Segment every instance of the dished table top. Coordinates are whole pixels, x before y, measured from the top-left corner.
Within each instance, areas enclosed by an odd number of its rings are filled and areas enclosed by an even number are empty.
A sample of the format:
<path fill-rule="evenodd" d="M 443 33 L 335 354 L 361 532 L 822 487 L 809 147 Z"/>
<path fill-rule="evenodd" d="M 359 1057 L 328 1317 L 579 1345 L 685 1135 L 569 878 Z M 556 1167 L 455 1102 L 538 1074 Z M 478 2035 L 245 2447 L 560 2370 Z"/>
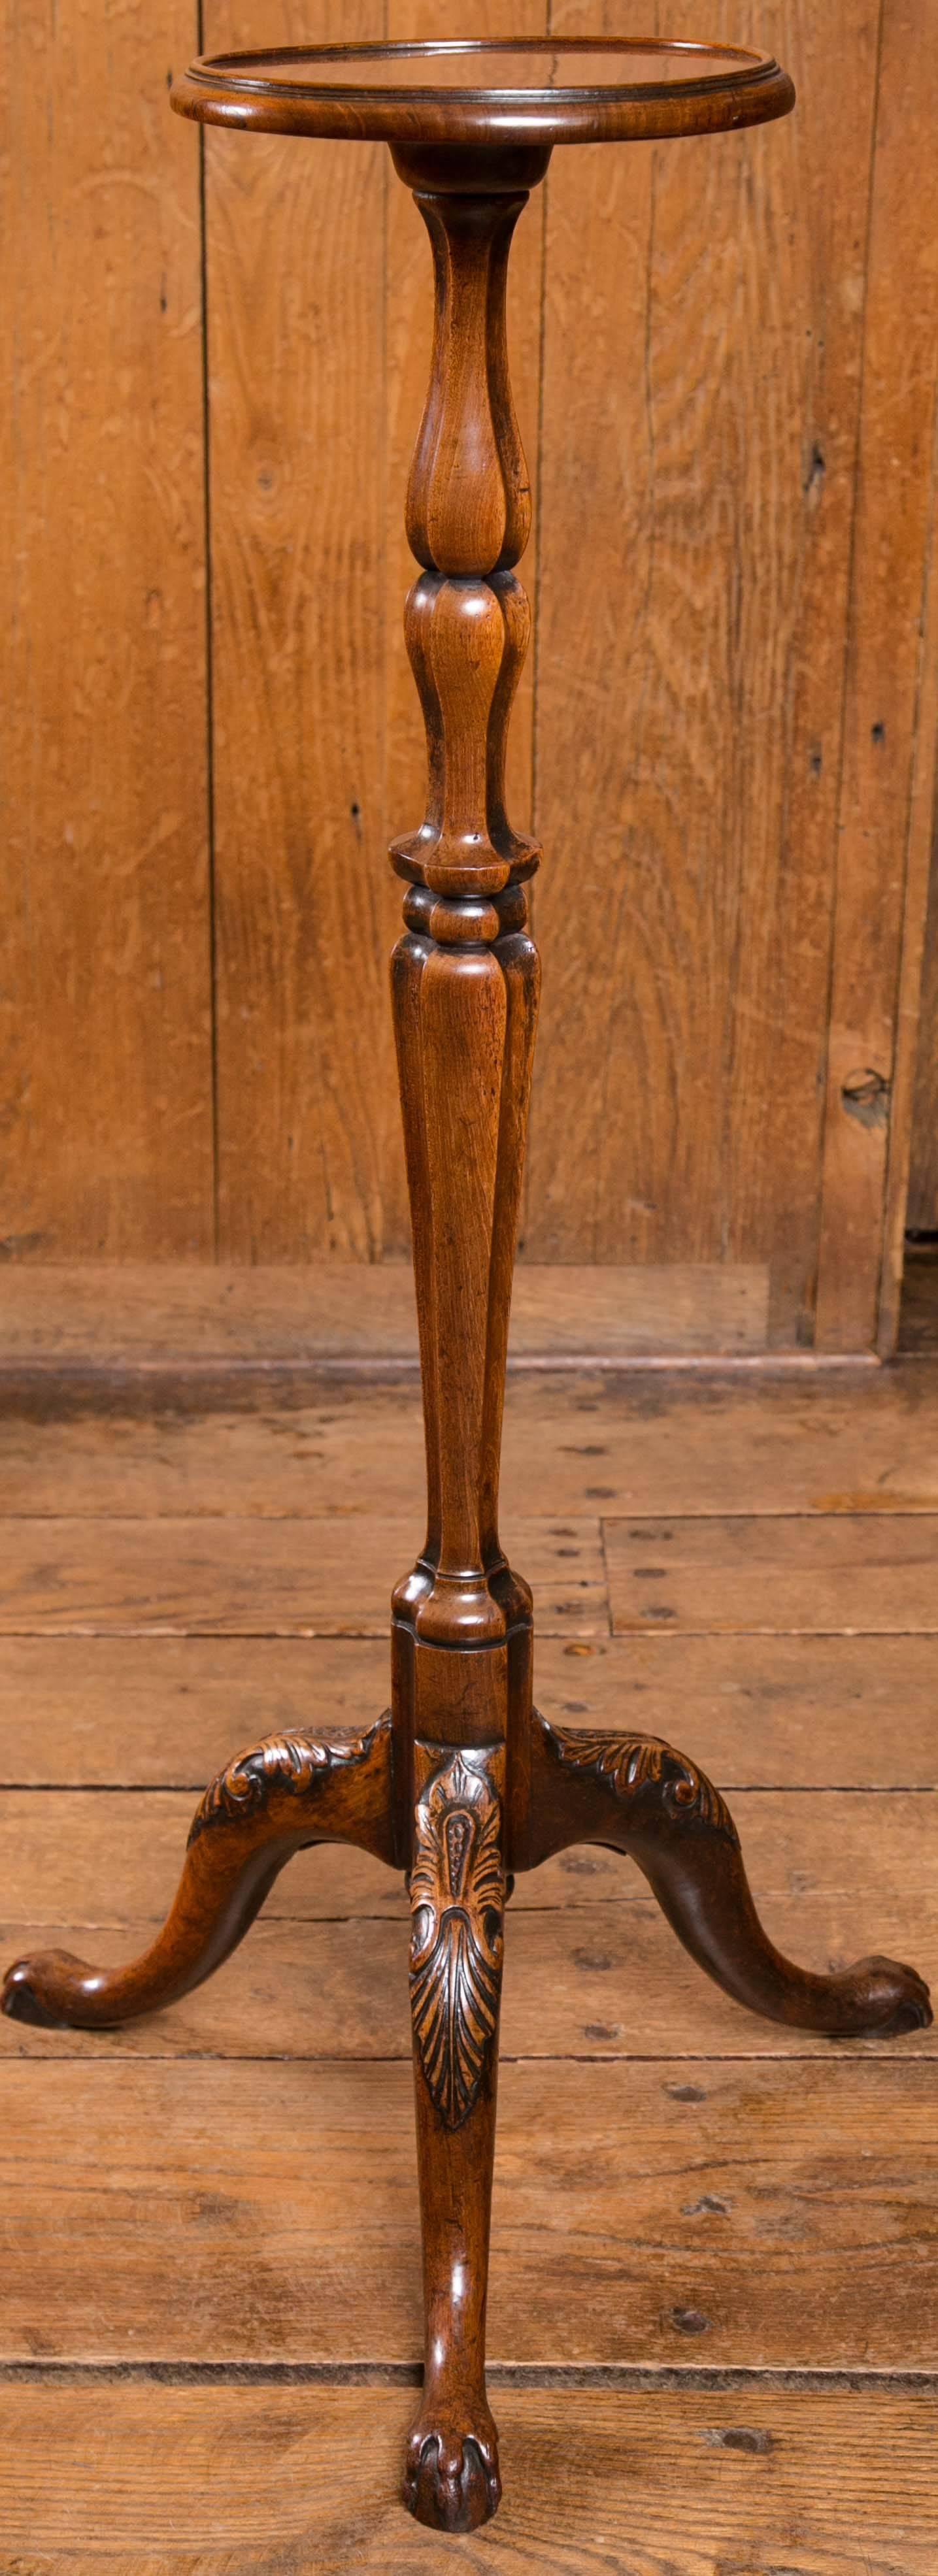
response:
<path fill-rule="evenodd" d="M 176 111 L 200 121 L 239 128 L 418 144 L 521 145 L 646 139 L 727 130 L 780 117 L 794 105 L 794 85 L 771 56 L 736 47 L 674 42 L 575 38 L 564 40 L 411 42 L 301 47 L 229 54 L 198 60 L 173 86 Z"/>

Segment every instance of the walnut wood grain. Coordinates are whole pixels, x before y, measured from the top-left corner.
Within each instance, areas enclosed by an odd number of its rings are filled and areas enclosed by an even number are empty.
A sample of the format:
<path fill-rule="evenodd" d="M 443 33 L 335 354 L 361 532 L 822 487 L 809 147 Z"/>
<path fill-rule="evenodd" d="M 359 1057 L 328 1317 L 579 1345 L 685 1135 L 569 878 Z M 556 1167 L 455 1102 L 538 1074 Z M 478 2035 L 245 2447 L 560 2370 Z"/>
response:
<path fill-rule="evenodd" d="M 282 1735 L 267 1740 L 229 1763 L 206 1790 L 192 1823 L 181 1883 L 167 1922 L 149 1949 L 125 1969 L 99 1971 L 61 1950 L 20 1959 L 9 1968 L 3 1984 L 2 2009 L 13 2020 L 100 2029 L 163 2007 L 201 1983 L 238 1947 L 291 1853 L 316 1841 L 351 1840 L 393 1865 L 395 1858 L 389 1716 L 365 1734 Z"/>
<path fill-rule="evenodd" d="M 436 2528 L 465 2532 L 489 2520 L 501 2497 L 497 2434 L 485 2390 L 485 2334 L 505 1900 L 504 1746 L 458 1750 L 418 1742 L 415 1751 L 415 1842 L 409 1885 L 412 1914 L 410 1977 L 423 2252 L 425 2359 L 423 2394 L 409 2438 L 404 2496 L 417 2519 Z"/>
<path fill-rule="evenodd" d="M 573 1843 L 607 1841 L 628 1852 L 645 1875 L 665 1915 L 692 1956 L 735 2000 L 770 2018 L 837 2037 L 874 2033 L 888 2038 L 931 2025 L 929 1990 L 915 1970 L 877 1954 L 823 1977 L 799 1968 L 779 1954 L 756 1916 L 735 1827 L 724 1799 L 695 1763 L 666 1743 L 643 1734 L 598 1735 L 552 1726 L 535 1713 L 529 1858 L 532 1864 Z"/>
<path fill-rule="evenodd" d="M 388 491 L 404 492 L 422 415 L 429 376 L 435 300 L 428 292 L 426 227 L 409 189 L 394 185 L 389 173 L 386 233 L 386 466 Z M 393 511 L 384 546 L 387 689 L 383 726 L 386 812 L 394 824 L 422 812 L 426 766 L 424 727 L 400 617 L 400 604 L 415 576 L 402 514 Z M 543 289 L 544 190 L 514 236 L 507 284 L 508 328 L 513 389 L 536 509 L 535 483 L 540 442 L 539 396 Z M 510 808 L 517 823 L 529 827 L 533 804 L 533 733 L 536 658 L 529 651 L 520 674 L 507 747 Z M 475 38 L 543 38 L 548 26 L 548 0 L 476 0 L 472 25 Z M 385 1153 L 385 1242 L 392 1252 L 410 1254 L 412 1238 L 405 1169 L 395 1105 L 393 1120 L 393 1153 Z M 385 33 L 393 41 L 435 40 L 447 37 L 452 23 L 444 0 L 388 0 Z M 389 943 L 399 928 L 392 885 L 385 886 L 382 927 Z M 536 549 L 529 545 L 524 564 L 524 583 L 536 615 Z M 513 1307 L 513 1333 L 518 1335 L 518 1300 Z"/>
<path fill-rule="evenodd" d="M 505 319 L 507 263 L 514 226 L 548 161 L 545 149 L 473 154 L 395 146 L 397 174 L 411 186 L 432 242 L 435 322 L 429 390 L 407 490 L 407 537 L 423 570 L 407 599 L 406 636 L 427 732 L 428 797 L 424 823 L 392 846 L 392 862 L 409 887 L 391 979 L 413 1228 L 426 1432 L 429 1525 L 422 1559 L 395 1594 L 394 1701 L 397 1771 L 416 1804 L 410 1885 L 414 1916 L 411 1975 L 426 2318 L 425 2389 L 410 2440 L 404 2495 L 417 2519 L 454 2532 L 486 2522 L 500 2501 L 497 2437 L 485 2391 L 484 2349 L 508 1808 L 520 1815 L 526 1802 L 531 1690 L 531 1591 L 510 1571 L 498 1537 L 498 1493 L 509 1309 L 539 986 L 539 960 L 527 933 L 525 883 L 538 865 L 538 845 L 512 829 L 505 807 L 506 730 L 530 627 L 526 600 L 512 569 L 528 538 L 531 499 L 509 381 Z"/>
<path fill-rule="evenodd" d="M 392 863 L 409 886 L 391 980 L 412 1217 L 426 1428 L 429 1526 L 423 1556 L 395 1593 L 395 1704 L 400 1778 L 409 1778 L 415 1735 L 463 1745 L 509 1740 L 510 1801 L 524 1804 L 530 1700 L 531 1594 L 503 1557 L 497 1515 L 508 1318 L 539 986 L 538 956 L 528 935 L 524 886 L 539 861 L 538 845 L 512 828 L 504 805 L 507 724 L 528 637 L 528 604 L 511 570 L 529 534 L 530 498 L 508 375 L 505 327 L 507 260 L 514 226 L 547 163 L 544 150 L 471 156 L 397 146 L 394 164 L 413 191 L 431 240 L 435 284 L 435 324 L 430 386 L 407 491 L 407 530 L 422 571 L 407 600 L 406 633 L 427 732 L 428 790 L 424 823 L 392 845 Z"/>
<path fill-rule="evenodd" d="M 552 38 L 545 44 L 540 39 L 352 44 L 245 52 L 197 61 L 173 86 L 172 102 L 180 114 L 233 128 L 431 145 L 511 149 L 559 143 L 633 140 L 717 132 L 785 116 L 794 104 L 794 85 L 771 56 L 741 47 L 612 38 Z"/>
<path fill-rule="evenodd" d="M 196 66 L 173 93 L 180 113 L 270 131 L 386 138 L 429 232 L 436 285 L 430 386 L 410 478 L 406 529 L 420 569 L 407 603 L 406 638 L 427 731 L 428 785 L 424 821 L 392 845 L 392 863 L 407 887 L 392 984 L 414 1240 L 427 1459 L 428 1525 L 423 1554 L 395 1593 L 392 1711 L 365 1735 L 281 1733 L 226 1764 L 200 1801 L 175 1906 L 155 1944 L 127 1969 L 91 1969 L 61 1951 L 23 1958 L 7 1973 L 3 2010 L 19 2022 L 103 2027 L 181 1997 L 234 1949 L 290 1853 L 318 1841 L 349 1841 L 407 1872 L 411 1907 L 410 1989 L 424 2278 L 425 2382 L 408 2449 L 403 2501 L 432 2529 L 465 2534 L 489 2520 L 501 2496 L 497 2435 L 485 2388 L 485 2333 L 505 1907 L 513 1867 L 532 1868 L 572 1842 L 608 1843 L 634 1857 L 684 1946 L 727 1992 L 770 2018 L 817 2033 L 890 2035 L 929 2024 L 928 1991 L 916 1973 L 880 1956 L 822 1976 L 793 1967 L 770 1942 L 756 1915 L 726 1801 L 694 1763 L 642 1728 L 611 1736 L 553 1726 L 531 1712 L 532 1593 L 510 1569 L 498 1535 L 498 1494 L 508 1321 L 538 994 L 538 958 L 527 931 L 526 883 L 538 864 L 538 844 L 510 824 L 505 799 L 507 724 L 528 637 L 528 606 L 513 571 L 530 531 L 530 492 L 509 383 L 505 312 L 510 237 L 555 143 L 711 131 L 786 113 L 794 92 L 773 61 L 723 48 L 563 43 L 551 50 L 477 45 L 309 48 Z M 55 1590 L 45 1557 L 35 1581 Z"/>

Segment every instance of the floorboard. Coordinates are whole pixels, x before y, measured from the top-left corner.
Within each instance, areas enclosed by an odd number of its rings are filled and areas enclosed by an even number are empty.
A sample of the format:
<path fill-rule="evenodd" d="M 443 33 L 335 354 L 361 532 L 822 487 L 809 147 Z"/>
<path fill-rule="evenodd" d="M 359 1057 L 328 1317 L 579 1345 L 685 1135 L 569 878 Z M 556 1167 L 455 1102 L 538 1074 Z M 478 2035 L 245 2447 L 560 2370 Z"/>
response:
<path fill-rule="evenodd" d="M 621 1855 L 573 1850 L 518 1883 L 509 1916 L 490 2319 L 508 2495 L 496 2524 L 469 2542 L 440 2540 L 404 2522 L 395 2495 L 421 2336 L 403 1890 L 365 1855 L 323 1849 L 296 1858 L 239 1954 L 210 1985 L 154 2020 L 108 2036 L 0 2030 L 0 2576 L 398 2576 L 459 2566 L 521 2576 L 935 2576 L 938 2490 L 931 2433 L 938 2387 L 938 2195 L 933 2034 L 835 2047 L 745 2015 L 700 1977 Z M 812 1966 L 884 1947 L 938 1976 L 937 1678 L 938 1374 L 920 1360 L 900 1369 L 755 1378 L 646 1372 L 516 1377 L 509 1393 L 505 1533 L 538 1598 L 537 1695 L 552 1718 L 669 1734 L 730 1790 L 759 1907 L 778 1943 Z M 387 1593 L 420 1542 L 421 1435 L 412 1383 L 202 1390 L 193 1377 L 171 1402 L 111 1387 L 105 1411 L 54 1379 L 0 1420 L 0 1880 L 5 1954 L 48 1940 L 108 1962 L 142 1947 L 171 1894 L 195 1795 L 231 1751 L 284 1724 L 370 1720 L 387 1700 Z"/>
<path fill-rule="evenodd" d="M 618 1633 L 642 1632 L 665 1624 L 679 1626 L 686 1634 L 757 1633 L 934 1633 L 938 1627 L 938 1516 L 838 1515 L 828 1517 L 652 1519 L 605 1522 L 604 1533 L 613 1629 Z"/>
<path fill-rule="evenodd" d="M 628 1897 L 589 1903 L 590 1880 L 570 1883 L 578 1901 L 564 1910 L 513 1909 L 506 1956 L 500 2058 L 655 2059 L 683 2054 L 728 2059 L 812 2058 L 831 2063 L 831 2041 L 762 2020 L 729 2001 L 687 1958 L 637 1877 Z M 359 1913 L 332 1920 L 283 1918 L 272 1907 L 244 1947 L 205 1988 L 159 2014 L 107 2035 L 15 2026 L 4 2052 L 33 2060 L 202 2059 L 396 2060 L 409 2067 L 411 2049 L 406 1980 L 408 1924 L 400 1895 L 383 1898 L 387 1911 L 366 1922 Z M 910 1957 L 933 1984 L 938 1980 L 938 1894 L 932 1870 L 930 1887 L 921 1893 L 816 1890 L 764 1900 L 762 1914 L 779 1946 L 804 1965 L 820 1969 L 877 1950 Z M 96 1967 L 121 1964 L 149 1945 L 154 1919 L 100 1927 L 72 1921 L 8 1918 L 2 1924 L 5 1958 L 63 1948 Z M 890 2042 L 868 2039 L 837 2043 L 837 2057 L 889 2060 L 896 2054 Z M 901 2061 L 938 2058 L 935 2028 L 906 2038 Z"/>
<path fill-rule="evenodd" d="M 689 2358 L 722 2367 L 932 2370 L 938 2337 L 938 2144 L 933 2067 L 911 2058 L 849 2060 L 831 2051 L 824 2060 L 722 2062 L 705 2059 L 508 2062 L 501 2075 L 488 2340 L 493 2360 L 540 2365 L 674 2364 Z M 421 2349 L 416 2180 L 410 2069 L 407 2064 L 143 2061 L 102 2051 L 96 2062 L 12 2063 L 5 2072 L 6 2128 L 0 2147 L 3 2271 L 0 2359 L 414 2363 Z"/>
<path fill-rule="evenodd" d="M 932 1371 L 912 1365 L 904 1369 L 792 1369 L 789 1373 L 637 1370 L 620 1374 L 515 1376 L 508 1383 L 502 1487 L 505 1524 L 523 1514 L 829 1514 L 938 1512 L 938 1458 Z M 0 1474 L 6 1511 L 40 1516 L 129 1514 L 400 1515 L 419 1521 L 423 1485 L 423 1444 L 419 1392 L 415 1382 L 367 1385 L 340 1380 L 317 1392 L 280 1380 L 263 1389 L 181 1380 L 170 1397 L 131 1373 L 110 1396 L 53 1379 L 40 1390 L 8 1390 L 0 1423 Z"/>
<path fill-rule="evenodd" d="M 684 1636 L 663 1632 L 624 1639 L 535 1639 L 535 1685 L 538 1704 L 552 1720 L 613 1728 L 635 1723 L 686 1745 L 725 1787 L 922 1788 L 935 1785 L 938 1660 L 929 1635 L 878 1636 L 874 1653 L 866 1636 Z M 284 1725 L 368 1724 L 388 1701 L 390 1656 L 385 1638 L 0 1637 L 0 1779 L 32 1786 L 181 1786 L 196 1794 L 233 1751 Z"/>
<path fill-rule="evenodd" d="M 804 2576 L 933 2576 L 938 2539 L 933 2466 L 933 2396 L 915 2388 L 774 2389 L 755 2376 L 740 2388 L 495 2388 L 506 2492 L 496 2523 L 468 2542 L 404 2526 L 396 2499 L 401 2447 L 414 2393 L 398 2388 L 113 2385 L 60 2387 L 0 2386 L 0 2494 L 7 2567 L 63 2576 L 383 2576 L 481 2576 Z"/>
<path fill-rule="evenodd" d="M 423 1543 L 423 1524 L 361 1515 L 352 1521 L 230 1517 L 222 1518 L 0 1519 L 0 1631 L 7 1634 L 180 1634 L 311 1637 L 319 1633 L 386 1636 L 389 1621 L 391 1590 Z M 556 1521 L 533 1516 L 515 1525 L 516 1553 L 524 1561 L 543 1634 L 605 1635 L 609 1632 L 608 1598 L 598 1520 Z"/>

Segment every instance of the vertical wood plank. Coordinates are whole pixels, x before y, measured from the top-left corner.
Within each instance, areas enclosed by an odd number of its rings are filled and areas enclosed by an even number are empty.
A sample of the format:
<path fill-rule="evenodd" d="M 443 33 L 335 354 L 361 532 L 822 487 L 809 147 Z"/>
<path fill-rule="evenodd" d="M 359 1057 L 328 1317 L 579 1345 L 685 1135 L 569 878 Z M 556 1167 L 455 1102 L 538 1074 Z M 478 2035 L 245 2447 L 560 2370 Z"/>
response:
<path fill-rule="evenodd" d="M 167 80 L 196 42 L 195 0 L 168 0 L 157 25 L 142 0 L 90 9 L 77 0 L 42 0 L 4 12 L 1 71 L 11 114 L 4 177 L 6 383 L 1 404 L 8 582 L 2 669 L 5 893 L 0 934 L 0 1127 L 3 1135 L 2 1250 L 15 1257 L 168 1257 L 208 1252 L 212 1241 L 211 1039 L 208 904 L 199 180 L 197 151 L 168 109 Z"/>
<path fill-rule="evenodd" d="M 231 135 L 206 137 L 215 778 L 220 1255 L 234 1259 L 377 1258 L 383 1247 L 382 1147 L 395 1103 L 382 915 L 386 839 L 383 806 L 385 464 L 384 453 L 384 243 L 389 162 L 383 147 Z M 317 5 L 240 6 L 237 0 L 205 0 L 204 48 L 355 39 L 384 32 L 367 0 L 317 0 Z"/>
<path fill-rule="evenodd" d="M 938 405 L 936 401 L 930 520 L 924 566 L 921 671 L 912 765 L 906 885 L 886 1201 L 885 1254 L 878 1323 L 878 1346 L 882 1356 L 892 1355 L 898 1344 L 904 1272 L 906 1227 L 928 1232 L 938 1231 L 938 751 L 938 561 L 935 554 L 938 525 Z"/>
<path fill-rule="evenodd" d="M 923 573 L 929 536 L 938 349 L 938 276 L 932 207 L 923 174 L 932 166 L 938 102 L 938 30 L 930 0 L 883 0 L 882 43 L 868 265 L 864 372 L 838 851 L 836 921 L 831 1002 L 817 1318 L 817 1347 L 831 1352 L 867 1346 L 875 1339 L 883 1252 L 884 1208 L 905 893 L 923 914 L 927 872 L 918 854 L 909 876 L 911 802 L 922 674 Z M 907 1138 L 894 1136 L 896 1157 L 907 1152 Z M 910 1085 L 904 1083 L 903 1117 L 907 1129 Z M 929 721 L 934 724 L 934 696 L 928 680 Z"/>
<path fill-rule="evenodd" d="M 423 724 L 403 638 L 403 602 L 416 573 L 404 531 L 404 496 L 429 376 L 433 305 L 431 260 L 426 231 L 407 190 L 394 180 L 388 206 L 388 398 L 387 421 L 388 459 L 386 806 L 391 832 L 407 830 L 424 810 L 425 750 Z M 523 214 L 513 242 L 509 275 L 509 351 L 515 403 L 532 484 L 535 539 L 518 568 L 537 620 L 536 569 L 541 322 L 545 207 L 549 176 Z M 508 755 L 508 806 L 513 825 L 524 832 L 531 824 L 535 653 L 525 663 L 513 712 Z M 536 37 L 547 33 L 549 0 L 476 0 L 471 33 L 479 37 Z M 388 37 L 433 40 L 453 35 L 452 16 L 441 0 L 388 0 Z M 394 1137 L 387 1158 L 387 1249 L 402 1254 L 409 1246 L 409 1221 L 403 1163 Z M 402 888 L 391 879 L 385 897 L 388 945 L 399 935 Z"/>
<path fill-rule="evenodd" d="M 539 916 L 545 955 L 545 1000 L 532 1125 L 531 1258 L 602 1261 L 771 1258 L 773 1341 L 809 1337 L 815 1256 L 823 1063 L 870 149 L 879 0 L 775 8 L 766 38 L 764 6 L 729 0 L 713 8 L 707 33 L 744 43 L 770 41 L 799 83 L 799 110 L 783 126 L 720 140 L 554 156 L 547 255 L 537 822 L 546 848 Z M 555 0 L 555 32 L 635 32 L 635 13 L 609 0 Z M 698 35 L 698 10 L 674 0 L 666 32 Z"/>
<path fill-rule="evenodd" d="M 776 0 L 713 0 L 709 33 L 775 46 L 800 85 L 796 117 L 766 134 L 618 152 L 561 152 L 518 232 L 512 272 L 512 364 L 530 464 L 537 478 L 544 223 L 549 218 L 540 620 L 512 736 L 513 811 L 528 821 L 536 674 L 542 874 L 536 912 L 548 972 L 535 1088 L 525 1249 L 533 1261 L 772 1263 L 772 1341 L 811 1338 L 816 1273 L 820 1348 L 893 1343 L 911 1149 L 913 1221 L 938 1223 L 938 933 L 923 942 L 938 719 L 937 595 L 930 585 L 938 286 L 924 179 L 938 103 L 938 37 L 928 0 Z M 212 1251 L 211 971 L 207 884 L 198 162 L 192 136 L 166 114 L 165 78 L 196 45 L 195 0 L 172 0 L 158 49 L 138 0 L 89 15 L 73 0 L 7 20 L 6 79 L 19 106 L 11 154 L 13 369 L 5 419 L 14 575 L 6 689 L 10 872 L 0 975 L 1 1248 L 27 1259 L 201 1257 Z M 421 729 L 399 621 L 409 570 L 400 507 L 424 383 L 430 313 L 426 240 L 381 151 L 229 136 L 209 139 L 221 1251 L 228 1260 L 403 1256 L 408 1238 L 385 975 L 400 910 L 384 847 L 420 805 Z M 439 0 L 278 8 L 205 0 L 203 44 L 453 32 Z M 640 33 L 655 12 L 621 0 L 485 0 L 476 33 Z M 692 0 L 658 1 L 662 32 L 700 33 Z"/>
<path fill-rule="evenodd" d="M 938 831 L 922 794 L 925 817 L 922 827 L 930 842 L 930 885 L 920 978 L 913 985 L 911 1000 L 912 1028 L 910 1034 L 916 1057 L 910 1141 L 910 1166 L 907 1210 L 899 1210 L 911 1229 L 938 1233 Z M 930 604 L 936 596 L 933 562 L 929 592 Z M 938 641 L 933 649 L 938 662 Z"/>

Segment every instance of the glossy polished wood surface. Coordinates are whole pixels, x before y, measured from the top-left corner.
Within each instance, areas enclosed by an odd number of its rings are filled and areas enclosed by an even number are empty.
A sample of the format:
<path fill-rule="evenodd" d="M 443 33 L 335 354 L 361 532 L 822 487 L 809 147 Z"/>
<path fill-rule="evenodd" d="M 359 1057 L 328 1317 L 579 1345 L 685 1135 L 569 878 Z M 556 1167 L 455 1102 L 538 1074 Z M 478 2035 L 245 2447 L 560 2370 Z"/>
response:
<path fill-rule="evenodd" d="M 296 47 L 202 58 L 173 86 L 172 101 L 180 114 L 223 125 L 311 135 L 457 144 L 510 144 L 615 141 L 714 132 L 765 122 L 788 113 L 794 103 L 794 85 L 771 56 L 731 46 L 578 37 L 550 42 L 465 42 Z"/>
<path fill-rule="evenodd" d="M 488 2345 L 506 2499 L 483 2545 L 494 2576 L 609 2576 L 610 2557 L 639 2576 L 713 2576 L 713 2559 L 760 2571 L 790 2565 L 796 2516 L 799 2576 L 856 2576 L 847 2540 L 861 2509 L 885 2569 L 934 2576 L 934 2444 L 896 2432 L 914 2371 L 932 2372 L 938 2329 L 933 2032 L 843 2041 L 739 2010 L 672 1936 L 633 1861 L 603 1847 L 621 1828 L 652 1857 L 653 1781 L 629 1791 L 544 1747 L 545 1779 L 567 1780 L 587 1842 L 518 1877 L 506 1918 Z M 109 2547 L 161 2576 L 180 2527 L 186 2576 L 269 2575 L 274 2542 L 336 2575 L 363 2554 L 370 2576 L 451 2563 L 453 2543 L 405 2533 L 397 2495 L 422 2341 L 405 1890 L 382 1856 L 324 1841 L 283 1870 L 249 1936 L 210 1985 L 117 2032 L 0 2022 L 5 2105 L 4 2533 L 8 2549 L 85 2576 L 100 2548 L 103 2473 Z M 560 1556 L 540 1621 L 538 1700 L 559 1737 L 679 1731 L 731 1804 L 755 1894 L 780 1949 L 820 1971 L 879 1946 L 933 1967 L 938 1954 L 931 1514 L 938 1510 L 938 1373 L 918 1365 L 896 1372 L 517 1378 L 508 1391 L 504 1517 L 525 1570 L 553 1548 Z M 17 1525 L 69 1596 L 73 1634 L 50 1632 L 51 1600 L 20 1586 L 16 1636 L 0 1637 L 0 1854 L 10 1955 L 55 1948 L 115 1967 L 145 1945 L 166 1907 L 201 1784 L 226 1766 L 216 1819 L 191 1846 L 220 1876 L 262 1824 L 224 1811 L 231 1745 L 314 1727 L 370 1731 L 387 1679 L 379 1631 L 420 1479 L 421 1421 L 416 1387 L 355 1384 L 217 1410 L 217 1400 L 74 1412 L 67 1397 L 0 1418 L 6 1580 L 13 1617 Z M 712 1594 L 648 1637 L 612 1636 L 613 1600 L 564 1639 L 551 1614 L 591 1556 L 597 1513 L 640 1568 L 681 1550 L 677 1508 L 713 1529 L 712 1561 L 726 1565 L 727 1516 L 771 1558 L 799 1525 L 826 1565 L 821 1638 L 789 1633 L 802 1595 L 786 1583 L 740 1638 L 717 1632 Z M 265 1540 L 279 1533 L 300 1574 L 343 1538 L 346 1589 L 334 1581 L 327 1635 L 285 1638 Z M 869 1566 L 854 1564 L 877 1490 L 906 1561 L 904 1634 L 875 1634 Z M 292 1817 L 319 1835 L 366 1763 L 271 1784 L 269 1851 Z M 441 1932 L 437 1779 L 446 1757 L 431 1761 L 418 1895 L 433 1906 L 414 1963 L 414 1992 Z M 250 1517 L 235 1636 L 204 1634 L 211 1589 L 228 1583 L 233 1506 Z M 175 1527 L 187 1559 L 173 1636 L 153 1637 L 151 1579 Z M 116 1635 L 104 1633 L 120 1540 L 142 1524 L 141 1581 Z M 688 1819 L 699 1862 L 726 1837 Z M 74 1581 L 81 1528 L 94 1581 Z M 357 1583 L 369 1634 L 351 1634 Z M 537 2405 L 537 2442 L 517 2412 Z"/>
<path fill-rule="evenodd" d="M 697 95 L 679 49 L 617 49 L 640 75 L 630 89 L 423 93 L 400 86 L 360 103 L 308 80 L 309 56 L 260 59 L 242 89 L 299 132 L 390 133 L 397 174 L 412 190 L 431 243 L 436 308 L 430 382 L 407 493 L 407 533 L 419 570 L 406 605 L 406 638 L 427 732 L 427 794 L 423 820 L 391 845 L 392 865 L 407 887 L 391 980 L 417 1275 L 428 1489 L 426 1542 L 394 1596 L 392 1711 L 367 1732 L 285 1731 L 227 1763 L 197 1808 L 176 1904 L 155 1943 L 125 1970 L 100 1970 L 61 1950 L 22 1956 L 6 1976 L 3 2010 L 24 2026 L 101 2027 L 179 2000 L 234 1951 L 290 1855 L 316 1841 L 348 1841 L 406 1873 L 411 1906 L 410 1985 L 426 2327 L 424 2388 L 410 2440 L 403 2498 L 420 2521 L 445 2532 L 469 2532 L 489 2519 L 501 2498 L 498 2440 L 485 2385 L 485 2337 L 505 1910 L 516 1870 L 534 1869 L 576 1841 L 627 1850 L 689 1954 L 734 2000 L 799 2029 L 838 2036 L 898 2035 L 929 2027 L 929 1993 L 918 1973 L 879 1954 L 824 1976 L 796 1968 L 766 1936 L 752 1901 L 735 1826 L 720 1793 L 690 1759 L 645 1730 L 579 1735 L 532 1711 L 532 1593 L 500 1545 L 498 1503 L 508 1321 L 539 990 L 525 891 L 541 856 L 536 842 L 510 825 L 505 792 L 507 728 L 531 621 L 515 569 L 531 527 L 530 489 L 507 370 L 506 283 L 511 238 L 555 141 L 701 129 L 743 121 L 756 91 L 769 115 L 792 103 L 777 69 L 696 51 Z M 447 73 L 494 59 L 493 49 L 450 48 L 440 58 Z M 641 1564 L 635 1581 L 667 1583 L 666 1568 Z M 303 1621 L 308 1622 L 311 1577 L 303 1567 Z M 482 142 L 471 117 L 491 118 Z"/>

